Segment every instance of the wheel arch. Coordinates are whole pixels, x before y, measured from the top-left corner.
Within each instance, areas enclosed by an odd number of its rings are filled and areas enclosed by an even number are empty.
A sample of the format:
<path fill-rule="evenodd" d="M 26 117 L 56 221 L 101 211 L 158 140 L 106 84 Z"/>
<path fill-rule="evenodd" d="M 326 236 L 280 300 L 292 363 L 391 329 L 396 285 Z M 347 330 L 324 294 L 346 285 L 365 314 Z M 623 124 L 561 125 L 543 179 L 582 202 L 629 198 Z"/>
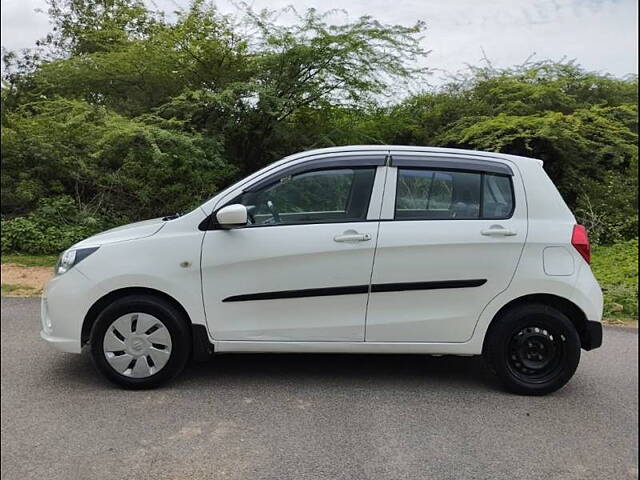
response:
<path fill-rule="evenodd" d="M 213 347 L 209 340 L 206 326 L 193 323 L 187 311 L 182 304 L 170 295 L 166 293 L 156 289 L 145 287 L 126 287 L 111 291 L 100 298 L 90 307 L 83 320 L 81 331 L 81 346 L 86 345 L 89 341 L 91 330 L 100 313 L 110 304 L 116 300 L 131 295 L 144 295 L 157 297 L 169 302 L 178 310 L 182 313 L 191 331 L 192 339 L 192 355 L 195 360 L 204 360 L 210 356 L 213 351 Z"/>
<path fill-rule="evenodd" d="M 583 310 L 573 302 L 564 297 L 556 295 L 543 293 L 525 295 L 511 300 L 499 309 L 492 319 L 487 329 L 483 342 L 483 352 L 492 327 L 498 319 L 508 311 L 521 305 L 537 303 L 547 305 L 557 309 L 568 317 L 574 326 L 580 338 L 582 349 L 591 350 L 591 340 L 589 336 L 588 324 L 588 320 Z"/>

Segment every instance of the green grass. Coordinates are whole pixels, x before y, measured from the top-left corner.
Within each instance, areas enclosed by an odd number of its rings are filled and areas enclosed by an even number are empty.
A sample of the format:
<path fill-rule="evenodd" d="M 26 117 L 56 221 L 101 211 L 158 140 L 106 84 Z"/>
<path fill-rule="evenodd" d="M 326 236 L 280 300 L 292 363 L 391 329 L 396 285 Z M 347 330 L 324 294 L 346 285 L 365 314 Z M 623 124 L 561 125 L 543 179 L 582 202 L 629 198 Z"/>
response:
<path fill-rule="evenodd" d="M 607 321 L 615 323 L 625 323 L 638 321 L 638 239 L 628 241 L 609 246 L 594 246 L 592 254 L 592 270 L 604 292 L 604 317 Z"/>
<path fill-rule="evenodd" d="M 17 284 L 6 284 L 4 283 L 0 285 L 0 295 L 5 296 L 36 297 L 39 296 L 41 292 L 40 290 L 29 286 Z"/>
<path fill-rule="evenodd" d="M 16 290 L 20 290 L 22 287 L 21 285 L 7 284 L 2 283 L 0 287 L 2 295 L 5 295 L 10 294 L 16 291 Z"/>
<path fill-rule="evenodd" d="M 39 255 L 13 254 L 4 254 L 0 257 L 3 264 L 10 263 L 28 267 L 49 267 L 53 268 L 57 260 L 57 256 L 51 255 Z"/>

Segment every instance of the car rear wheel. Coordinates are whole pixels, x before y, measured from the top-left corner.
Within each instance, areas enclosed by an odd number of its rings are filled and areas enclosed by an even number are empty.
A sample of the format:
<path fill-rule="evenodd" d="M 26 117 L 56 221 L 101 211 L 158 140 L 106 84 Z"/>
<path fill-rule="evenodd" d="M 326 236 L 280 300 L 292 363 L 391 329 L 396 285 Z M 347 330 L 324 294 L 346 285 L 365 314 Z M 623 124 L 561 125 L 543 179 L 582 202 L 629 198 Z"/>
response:
<path fill-rule="evenodd" d="M 123 387 L 135 389 L 155 387 L 172 379 L 182 371 L 189 357 L 191 345 L 188 325 L 184 315 L 169 302 L 161 298 L 145 295 L 138 295 L 120 298 L 105 308 L 98 317 L 92 328 L 90 342 L 92 359 L 98 370 L 111 381 Z"/>
<path fill-rule="evenodd" d="M 543 395 L 558 390 L 568 382 L 576 371 L 579 362 L 581 345 L 578 333 L 569 318 L 561 312 L 549 306 L 540 304 L 529 304 L 509 310 L 494 321 L 487 334 L 484 352 L 484 356 L 489 366 L 497 375 L 507 389 L 515 393 L 527 395 Z"/>

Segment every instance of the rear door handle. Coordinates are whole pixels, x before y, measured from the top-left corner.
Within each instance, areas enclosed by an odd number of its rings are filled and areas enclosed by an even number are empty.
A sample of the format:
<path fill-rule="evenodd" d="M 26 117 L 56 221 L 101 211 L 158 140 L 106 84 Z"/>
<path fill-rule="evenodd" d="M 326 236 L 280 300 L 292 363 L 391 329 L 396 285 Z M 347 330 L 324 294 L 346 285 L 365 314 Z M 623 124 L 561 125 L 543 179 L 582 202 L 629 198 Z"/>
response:
<path fill-rule="evenodd" d="M 367 241 L 371 240 L 371 235 L 367 233 L 362 234 L 352 230 L 344 232 L 345 233 L 337 235 L 333 238 L 335 242 L 354 242 Z"/>
<path fill-rule="evenodd" d="M 510 230 L 500 226 L 493 226 L 490 228 L 481 230 L 481 234 L 485 236 L 513 236 L 517 235 L 517 232 Z"/>

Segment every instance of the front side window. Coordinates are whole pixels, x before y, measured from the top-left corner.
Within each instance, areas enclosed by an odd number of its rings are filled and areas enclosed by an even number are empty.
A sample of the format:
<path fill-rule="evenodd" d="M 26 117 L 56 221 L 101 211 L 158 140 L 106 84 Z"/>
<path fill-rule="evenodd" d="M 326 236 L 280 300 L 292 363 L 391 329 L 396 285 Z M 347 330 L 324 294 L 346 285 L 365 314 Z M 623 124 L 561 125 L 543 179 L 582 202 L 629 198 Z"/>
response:
<path fill-rule="evenodd" d="M 256 226 L 267 225 L 313 223 L 329 223 L 365 220 L 367 213 L 376 168 L 341 168 L 339 169 L 319 170 L 301 173 L 293 176 L 286 176 L 255 192 L 246 192 L 230 203 L 241 203 L 247 207 L 250 224 Z"/>
<path fill-rule="evenodd" d="M 398 173 L 396 195 L 395 218 L 401 220 L 440 220 L 495 218 L 509 218 L 513 208 L 513 192 L 510 178 L 506 176 L 479 172 L 446 171 L 421 169 L 399 168 Z"/>

